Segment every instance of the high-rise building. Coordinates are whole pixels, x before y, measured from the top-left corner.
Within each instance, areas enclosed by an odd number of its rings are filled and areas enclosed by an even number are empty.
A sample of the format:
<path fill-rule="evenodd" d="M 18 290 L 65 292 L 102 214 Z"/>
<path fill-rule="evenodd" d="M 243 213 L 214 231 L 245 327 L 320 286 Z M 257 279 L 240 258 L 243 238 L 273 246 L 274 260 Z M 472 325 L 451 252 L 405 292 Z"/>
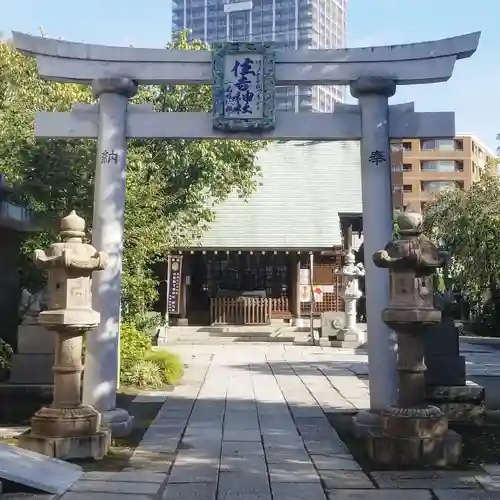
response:
<path fill-rule="evenodd" d="M 199 39 L 209 44 L 224 41 L 274 41 L 278 49 L 289 49 L 296 50 L 311 49 L 344 48 L 346 40 L 346 22 L 347 0 L 172 0 L 172 27 L 173 35 L 180 30 L 188 29 L 192 39 Z M 276 92 L 276 109 L 280 111 L 301 111 L 332 112 L 335 101 L 343 102 L 344 98 L 344 87 L 313 86 L 313 87 L 293 86 L 291 87 L 277 87 Z"/>
<path fill-rule="evenodd" d="M 458 187 L 462 189 L 467 189 L 483 174 L 498 175 L 496 154 L 484 144 L 475 136 L 463 134 L 451 139 L 406 139 L 392 143 L 391 161 L 393 168 L 392 176 L 394 193 L 393 200 L 395 209 L 400 210 L 409 206 L 414 210 L 420 210 L 438 193 L 451 187 Z"/>

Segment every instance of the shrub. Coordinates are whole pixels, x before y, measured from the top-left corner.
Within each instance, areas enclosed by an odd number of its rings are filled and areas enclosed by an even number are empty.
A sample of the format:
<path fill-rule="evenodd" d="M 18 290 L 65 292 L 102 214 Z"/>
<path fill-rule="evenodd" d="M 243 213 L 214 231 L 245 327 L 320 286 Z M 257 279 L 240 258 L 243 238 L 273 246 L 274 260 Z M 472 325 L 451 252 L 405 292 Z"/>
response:
<path fill-rule="evenodd" d="M 126 372 L 126 383 L 140 388 L 148 388 L 155 389 L 160 387 L 163 385 L 162 372 L 160 366 L 155 362 L 148 360 L 139 360 L 131 366 L 129 371 Z"/>
<path fill-rule="evenodd" d="M 157 350 L 155 351 L 149 351 L 146 355 L 146 359 L 157 364 L 161 371 L 163 383 L 174 384 L 178 383 L 183 374 L 183 365 L 180 359 L 176 354 L 163 350 Z"/>
<path fill-rule="evenodd" d="M 0 338 L 0 369 L 5 370 L 9 370 L 11 367 L 11 361 L 13 353 L 13 350 L 9 343 Z"/>
<path fill-rule="evenodd" d="M 138 330 L 132 325 L 128 323 L 122 323 L 120 330 L 120 382 L 124 384 L 130 384 L 131 372 L 133 367 L 140 361 L 144 360 L 146 353 L 152 348 L 152 342 L 150 336 Z"/>

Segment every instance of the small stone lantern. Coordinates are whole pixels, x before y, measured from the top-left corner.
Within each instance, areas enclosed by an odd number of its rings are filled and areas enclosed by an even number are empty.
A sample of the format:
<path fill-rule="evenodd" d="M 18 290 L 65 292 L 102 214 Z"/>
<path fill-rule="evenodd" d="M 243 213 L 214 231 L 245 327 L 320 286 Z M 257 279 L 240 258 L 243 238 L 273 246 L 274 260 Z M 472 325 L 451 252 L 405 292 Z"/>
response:
<path fill-rule="evenodd" d="M 399 214 L 397 218 L 401 238 L 391 242 L 384 249 L 374 254 L 373 261 L 377 267 L 388 268 L 390 273 L 390 290 L 389 305 L 383 312 L 383 321 L 398 334 L 398 396 L 397 405 L 382 411 L 382 428 L 370 432 L 368 439 L 369 456 L 378 463 L 395 466 L 445 466 L 458 463 L 461 456 L 461 439 L 458 434 L 448 429 L 448 421 L 440 409 L 426 404 L 424 350 L 424 335 L 429 328 L 441 320 L 441 312 L 434 308 L 433 283 L 432 276 L 434 270 L 445 265 L 448 257 L 447 252 L 442 252 L 422 234 L 422 214 L 406 212 Z"/>
<path fill-rule="evenodd" d="M 38 320 L 40 324 L 56 333 L 56 344 L 54 366 L 54 384 L 53 401 L 50 406 L 41 408 L 31 419 L 31 428 L 18 439 L 21 447 L 61 459 L 101 458 L 107 453 L 110 443 L 110 431 L 101 427 L 101 415 L 91 406 L 82 404 L 81 399 L 82 347 L 82 337 L 89 330 L 97 326 L 100 320 L 100 314 L 92 309 L 91 278 L 93 271 L 104 269 L 108 260 L 106 254 L 97 251 L 91 244 L 82 243 L 85 232 L 85 221 L 73 211 L 61 220 L 60 229 L 61 242 L 52 244 L 47 251 L 36 250 L 34 260 L 36 265 L 48 271 L 48 308 L 39 314 Z"/>
<path fill-rule="evenodd" d="M 341 296 L 344 302 L 344 327 L 337 333 L 336 340 L 331 343 L 332 346 L 341 347 L 357 347 L 365 340 L 361 338 L 361 333 L 357 326 L 356 302 L 363 295 L 359 288 L 359 278 L 365 276 L 365 271 L 362 263 L 355 265 L 355 256 L 353 250 L 349 249 L 346 254 L 345 259 L 345 264 L 339 274 L 343 277 L 343 292 Z"/>

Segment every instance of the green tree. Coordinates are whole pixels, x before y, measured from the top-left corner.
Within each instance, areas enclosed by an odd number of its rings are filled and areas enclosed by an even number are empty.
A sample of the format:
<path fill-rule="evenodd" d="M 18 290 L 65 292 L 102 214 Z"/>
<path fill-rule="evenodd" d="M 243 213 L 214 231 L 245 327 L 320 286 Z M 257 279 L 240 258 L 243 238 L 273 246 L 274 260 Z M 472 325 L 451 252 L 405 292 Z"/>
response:
<path fill-rule="evenodd" d="M 477 312 L 481 313 L 486 302 L 485 297 L 496 293 L 500 284 L 500 207 L 500 181 L 498 176 L 484 175 L 466 191 L 455 189 L 443 192 L 427 204 L 424 211 L 424 231 L 436 243 L 451 253 L 451 262 L 448 270 L 453 282 Z"/>
<path fill-rule="evenodd" d="M 124 317 L 131 319 L 146 312 L 156 296 L 156 284 L 151 269 L 153 262 L 164 259 L 170 248 L 194 244 L 213 219 L 213 207 L 235 190 L 242 196 L 248 196 L 255 187 L 259 169 L 254 161 L 255 153 L 266 144 L 261 141 L 190 141 L 130 140 L 128 149 L 122 303 Z M 75 102 L 94 102 L 88 86 L 41 81 L 37 74 L 35 61 L 19 53 L 7 42 L 0 42 L 0 171 L 5 173 L 8 182 L 17 186 L 19 199 L 28 203 L 37 216 L 44 231 L 25 240 L 23 252 L 25 256 L 25 285 L 33 289 L 41 284 L 40 278 L 29 264 L 33 248 L 53 241 L 57 229 L 53 224 L 71 209 L 77 210 L 91 226 L 96 145 L 94 140 L 34 140 L 34 118 L 37 111 L 69 111 Z M 136 103 L 151 103 L 157 111 L 211 111 L 211 90 L 209 86 L 143 86 L 132 101 Z M 167 49 L 207 50 L 207 46 L 197 41 L 189 43 L 185 31 Z"/>

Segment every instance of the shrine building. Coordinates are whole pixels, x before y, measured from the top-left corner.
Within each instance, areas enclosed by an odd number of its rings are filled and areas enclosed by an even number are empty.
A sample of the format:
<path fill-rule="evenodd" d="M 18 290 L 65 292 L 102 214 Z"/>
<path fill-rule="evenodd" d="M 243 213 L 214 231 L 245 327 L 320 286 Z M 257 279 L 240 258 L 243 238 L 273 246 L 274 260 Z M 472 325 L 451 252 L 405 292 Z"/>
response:
<path fill-rule="evenodd" d="M 300 318 L 309 318 L 312 300 L 309 269 L 313 261 L 314 316 L 326 311 L 343 311 L 343 304 L 340 296 L 342 279 L 335 273 L 341 266 L 342 250 L 348 246 L 358 247 L 361 230 L 362 209 L 359 141 L 321 142 L 292 141 L 284 143 L 273 143 L 259 153 L 257 159 L 262 173 L 257 190 L 246 200 L 234 195 L 216 207 L 216 219 L 197 247 L 179 249 L 170 256 L 171 264 L 168 307 L 170 324 L 198 326 L 220 324 L 254 325 L 280 322 L 300 324 Z M 162 286 L 156 310 L 164 312 L 166 307 L 166 286 Z M 169 273 L 165 264 L 158 277 L 166 283 Z"/>

